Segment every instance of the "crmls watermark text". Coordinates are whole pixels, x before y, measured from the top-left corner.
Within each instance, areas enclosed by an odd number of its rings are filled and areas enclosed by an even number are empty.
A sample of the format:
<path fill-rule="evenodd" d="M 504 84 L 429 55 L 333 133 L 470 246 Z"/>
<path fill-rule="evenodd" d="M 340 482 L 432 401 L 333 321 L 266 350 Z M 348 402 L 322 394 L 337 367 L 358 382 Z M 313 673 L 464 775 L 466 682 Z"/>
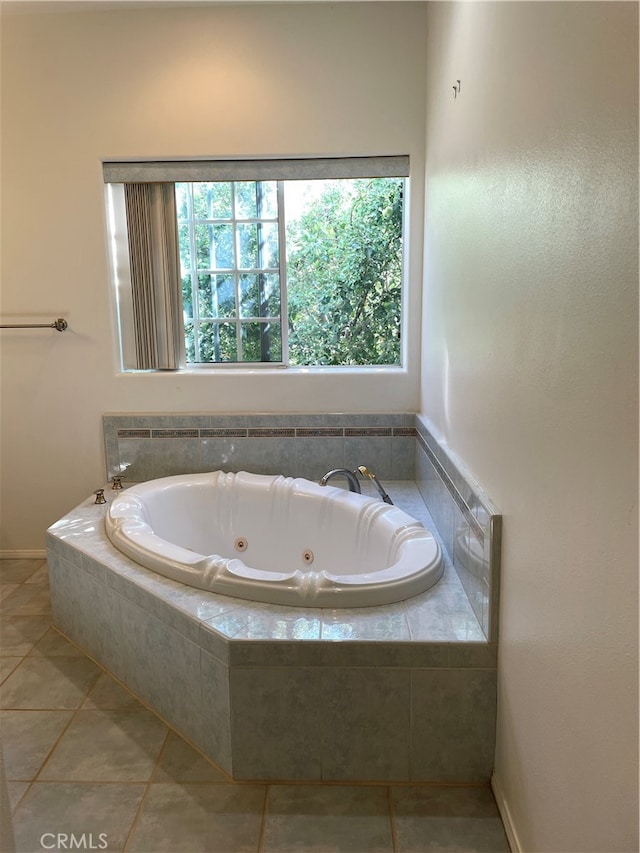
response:
<path fill-rule="evenodd" d="M 40 839 L 40 843 L 43 849 L 48 850 L 77 850 L 81 851 L 98 850 L 106 850 L 108 847 L 108 837 L 106 833 L 100 833 L 94 836 L 94 833 L 83 833 L 79 835 L 64 833 L 44 833 Z"/>

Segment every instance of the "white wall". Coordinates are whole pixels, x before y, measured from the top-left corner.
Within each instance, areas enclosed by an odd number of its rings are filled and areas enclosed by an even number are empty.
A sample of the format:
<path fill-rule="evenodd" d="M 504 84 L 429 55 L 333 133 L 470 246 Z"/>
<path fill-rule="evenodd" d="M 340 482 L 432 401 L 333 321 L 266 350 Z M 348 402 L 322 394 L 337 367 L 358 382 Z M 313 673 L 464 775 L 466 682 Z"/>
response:
<path fill-rule="evenodd" d="M 176 9 L 125 9 L 32 14 L 27 7 L 2 17 L 2 320 L 48 322 L 61 315 L 69 320 L 70 331 L 2 332 L 2 549 L 6 555 L 44 547 L 44 529 L 103 482 L 104 470 L 100 417 L 105 412 L 212 412 L 415 411 L 418 407 L 424 160 L 426 6 L 422 3 L 233 5 Z M 414 332 L 407 368 L 389 377 L 383 373 L 327 375 L 224 371 L 211 375 L 118 375 L 105 238 L 101 159 L 273 155 L 339 155 L 409 153 L 412 161 L 412 218 L 417 238 L 410 247 L 412 290 L 407 312 Z"/>
<path fill-rule="evenodd" d="M 504 512 L 504 527 L 496 781 L 521 850 L 554 853 L 638 850 L 637 687 L 638 263 L 638 6 L 616 2 L 497 3 L 433 3 L 429 8 L 426 220 L 422 410 Z M 454 100 L 452 86 L 460 78 L 461 94 Z"/>

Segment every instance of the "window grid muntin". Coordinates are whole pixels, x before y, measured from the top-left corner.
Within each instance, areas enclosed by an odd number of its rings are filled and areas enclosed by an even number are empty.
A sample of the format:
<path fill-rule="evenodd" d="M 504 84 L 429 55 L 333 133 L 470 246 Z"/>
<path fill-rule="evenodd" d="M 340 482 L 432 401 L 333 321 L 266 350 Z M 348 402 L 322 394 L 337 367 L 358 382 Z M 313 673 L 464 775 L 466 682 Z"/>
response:
<path fill-rule="evenodd" d="M 202 326 L 232 324 L 235 328 L 237 364 L 282 364 L 283 360 L 250 362 L 243 360 L 242 327 L 250 323 L 277 324 L 279 328 L 280 346 L 283 358 L 286 351 L 286 324 L 283 320 L 287 300 L 283 296 L 283 280 L 282 267 L 284 227 L 283 190 L 281 181 L 276 182 L 276 217 L 250 217 L 238 215 L 237 182 L 231 181 L 232 217 L 195 217 L 194 182 L 185 182 L 187 187 L 187 221 L 178 217 L 178 226 L 187 225 L 189 233 L 190 266 L 192 305 L 192 318 L 185 318 L 185 324 L 192 321 L 195 364 L 217 364 L 232 363 L 221 360 L 202 360 Z M 239 253 L 239 225 L 252 224 L 259 226 L 268 223 L 277 225 L 277 250 L 280 266 L 237 267 Z M 240 275 L 278 275 L 280 283 L 280 313 L 276 316 L 257 317 L 253 316 L 241 317 L 241 294 Z M 213 225 L 230 224 L 233 229 L 233 245 L 234 267 L 198 267 L 196 230 L 198 225 Z M 200 313 L 199 275 L 228 275 L 234 277 L 235 305 L 235 317 L 208 317 Z M 218 305 L 217 288 L 212 287 L 212 304 Z M 258 263 L 260 260 L 260 240 L 258 239 Z M 257 185 L 264 182 L 255 181 L 257 195 Z"/>

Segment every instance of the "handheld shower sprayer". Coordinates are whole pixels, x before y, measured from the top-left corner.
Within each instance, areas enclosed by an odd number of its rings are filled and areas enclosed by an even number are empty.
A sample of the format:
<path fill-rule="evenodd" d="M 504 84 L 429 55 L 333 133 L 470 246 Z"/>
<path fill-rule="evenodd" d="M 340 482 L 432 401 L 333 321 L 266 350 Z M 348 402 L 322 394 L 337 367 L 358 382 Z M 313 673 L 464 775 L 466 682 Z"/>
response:
<path fill-rule="evenodd" d="M 364 466 L 359 466 L 358 470 L 362 476 L 371 480 L 379 493 L 381 498 L 385 503 L 393 505 L 393 502 L 382 486 L 374 473 Z"/>

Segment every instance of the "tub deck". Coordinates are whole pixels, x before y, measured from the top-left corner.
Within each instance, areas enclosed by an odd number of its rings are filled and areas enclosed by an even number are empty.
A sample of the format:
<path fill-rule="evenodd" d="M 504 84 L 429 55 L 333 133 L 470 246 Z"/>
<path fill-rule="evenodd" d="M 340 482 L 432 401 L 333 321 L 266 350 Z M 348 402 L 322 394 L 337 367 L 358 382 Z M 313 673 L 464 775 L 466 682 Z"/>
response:
<path fill-rule="evenodd" d="M 399 604 L 357 609 L 322 609 L 259 604 L 191 588 L 157 575 L 126 558 L 108 541 L 102 524 L 105 508 L 89 498 L 49 529 L 47 542 L 54 624 L 236 779 L 272 779 L 487 782 L 493 765 L 497 645 L 487 642 L 444 548 L 445 570 L 441 581 L 424 593 Z M 413 480 L 384 483 L 395 504 L 438 534 Z M 106 488 L 107 499 L 118 493 Z"/>

